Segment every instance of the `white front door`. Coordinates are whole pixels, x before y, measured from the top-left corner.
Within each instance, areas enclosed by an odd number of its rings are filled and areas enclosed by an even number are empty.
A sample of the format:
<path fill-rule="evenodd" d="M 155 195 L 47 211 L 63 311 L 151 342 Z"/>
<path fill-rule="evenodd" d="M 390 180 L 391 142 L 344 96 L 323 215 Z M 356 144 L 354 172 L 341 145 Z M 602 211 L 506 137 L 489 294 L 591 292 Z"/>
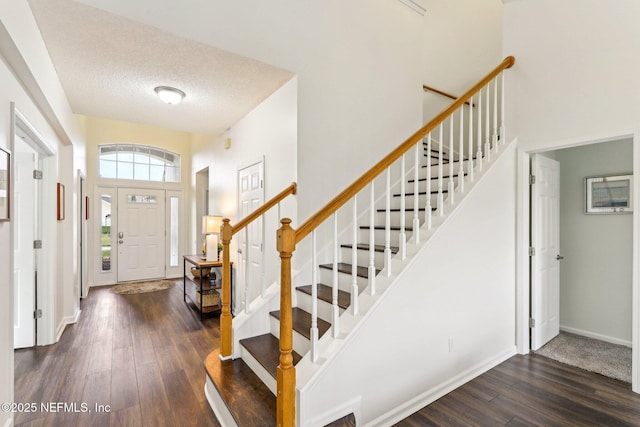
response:
<path fill-rule="evenodd" d="M 33 176 L 33 172 L 36 167 L 36 154 L 23 144 L 22 144 L 28 152 L 20 152 L 16 151 L 13 155 L 14 161 L 14 215 L 12 219 L 14 230 L 14 348 L 20 348 L 31 347 L 35 345 L 35 322 L 34 317 L 35 301 L 36 271 L 34 241 L 36 237 L 36 211 L 38 207 L 36 201 L 36 183 Z"/>
<path fill-rule="evenodd" d="M 148 280 L 165 277 L 166 244 L 165 239 L 165 190 L 158 190 L 119 188 L 118 193 L 117 221 L 118 227 L 114 236 L 118 255 L 118 281 Z"/>
<path fill-rule="evenodd" d="M 535 182 L 532 186 L 531 195 L 531 245 L 535 252 L 531 257 L 531 314 L 535 325 L 531 329 L 531 350 L 537 350 L 553 338 L 559 334 L 560 297 L 559 286 L 560 279 L 559 262 L 560 235 L 559 231 L 560 213 L 560 163 L 541 155 L 533 155 L 532 160 L 532 173 L 535 177 Z"/>
<path fill-rule="evenodd" d="M 263 258 L 262 254 L 263 240 L 263 222 L 261 218 L 250 224 L 240 237 L 240 246 L 242 251 L 245 283 L 244 298 L 245 304 L 251 301 L 261 293 L 262 287 Z M 263 162 L 259 162 L 238 171 L 239 181 L 239 219 L 246 217 L 264 203 Z"/>

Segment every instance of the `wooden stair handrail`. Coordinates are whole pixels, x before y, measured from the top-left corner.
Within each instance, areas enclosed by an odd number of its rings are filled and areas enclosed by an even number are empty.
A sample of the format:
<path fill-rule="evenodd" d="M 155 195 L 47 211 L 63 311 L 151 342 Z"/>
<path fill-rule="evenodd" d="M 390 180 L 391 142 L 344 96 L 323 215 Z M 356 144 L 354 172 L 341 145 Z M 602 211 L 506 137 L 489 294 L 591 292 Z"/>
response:
<path fill-rule="evenodd" d="M 222 283 L 222 303 L 220 319 L 220 357 L 224 359 L 232 358 L 233 349 L 231 303 L 231 289 L 230 276 L 231 272 L 229 248 L 233 235 L 243 229 L 289 195 L 295 195 L 297 191 L 297 183 L 294 182 L 254 211 L 241 220 L 234 226 L 230 225 L 230 218 L 224 218 L 220 233 L 223 250 Z"/>
<path fill-rule="evenodd" d="M 514 56 L 508 56 L 494 69 L 465 93 L 459 97 L 445 109 L 386 156 L 312 216 L 296 230 L 296 236 L 295 243 L 299 242 L 321 224 L 330 216 L 357 194 L 373 180 L 434 129 L 487 84 L 504 70 L 512 67 L 515 62 Z"/>
<path fill-rule="evenodd" d="M 444 96 L 453 100 L 457 100 L 457 97 L 448 93 L 432 87 L 425 84 L 423 84 L 423 90 L 428 91 L 430 91 L 440 95 Z M 475 107 L 475 104 L 471 105 L 468 101 L 464 104 L 469 105 Z"/>
<path fill-rule="evenodd" d="M 233 227 L 232 236 L 243 229 L 253 221 L 261 216 L 289 195 L 295 195 L 297 192 L 297 183 L 293 181 L 293 183 L 261 206 L 241 220 L 235 225 Z"/>

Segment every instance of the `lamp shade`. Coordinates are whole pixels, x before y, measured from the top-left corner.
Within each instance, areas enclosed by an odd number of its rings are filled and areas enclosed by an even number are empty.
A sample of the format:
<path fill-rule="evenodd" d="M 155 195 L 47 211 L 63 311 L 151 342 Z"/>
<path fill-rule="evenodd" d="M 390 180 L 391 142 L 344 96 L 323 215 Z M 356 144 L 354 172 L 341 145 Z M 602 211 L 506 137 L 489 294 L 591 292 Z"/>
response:
<path fill-rule="evenodd" d="M 206 215 L 202 217 L 202 234 L 206 234 L 219 233 L 222 225 L 222 216 L 216 216 Z"/>

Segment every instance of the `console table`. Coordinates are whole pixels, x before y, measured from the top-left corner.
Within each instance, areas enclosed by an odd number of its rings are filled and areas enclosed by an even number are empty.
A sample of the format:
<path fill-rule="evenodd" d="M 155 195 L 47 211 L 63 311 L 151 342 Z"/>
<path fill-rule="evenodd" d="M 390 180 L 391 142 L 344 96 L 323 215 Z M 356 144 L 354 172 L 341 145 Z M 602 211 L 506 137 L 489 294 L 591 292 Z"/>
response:
<path fill-rule="evenodd" d="M 183 277 L 184 301 L 187 302 L 187 297 L 196 307 L 200 313 L 200 319 L 203 320 L 205 314 L 220 312 L 222 308 L 222 261 L 208 261 L 199 255 L 184 255 L 183 260 Z M 196 267 L 200 272 L 199 277 L 194 277 L 187 268 L 187 263 Z M 207 277 L 203 277 L 202 270 L 207 268 L 211 269 L 210 273 Z M 233 284 L 233 269 L 231 269 L 230 283 Z M 233 304 L 233 292 L 231 291 L 230 303 Z M 210 278 L 215 273 L 215 279 Z"/>

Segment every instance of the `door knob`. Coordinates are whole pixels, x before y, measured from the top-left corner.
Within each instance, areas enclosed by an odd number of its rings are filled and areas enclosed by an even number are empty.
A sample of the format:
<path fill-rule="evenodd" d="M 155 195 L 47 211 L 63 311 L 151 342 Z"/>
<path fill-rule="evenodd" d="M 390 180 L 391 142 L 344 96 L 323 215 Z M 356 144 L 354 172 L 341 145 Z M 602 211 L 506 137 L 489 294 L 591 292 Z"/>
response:
<path fill-rule="evenodd" d="M 119 243 L 122 244 L 123 244 L 123 240 L 119 240 Z"/>
<path fill-rule="evenodd" d="M 556 256 L 556 260 L 563 260 L 564 258 L 564 256 L 558 255 Z"/>

